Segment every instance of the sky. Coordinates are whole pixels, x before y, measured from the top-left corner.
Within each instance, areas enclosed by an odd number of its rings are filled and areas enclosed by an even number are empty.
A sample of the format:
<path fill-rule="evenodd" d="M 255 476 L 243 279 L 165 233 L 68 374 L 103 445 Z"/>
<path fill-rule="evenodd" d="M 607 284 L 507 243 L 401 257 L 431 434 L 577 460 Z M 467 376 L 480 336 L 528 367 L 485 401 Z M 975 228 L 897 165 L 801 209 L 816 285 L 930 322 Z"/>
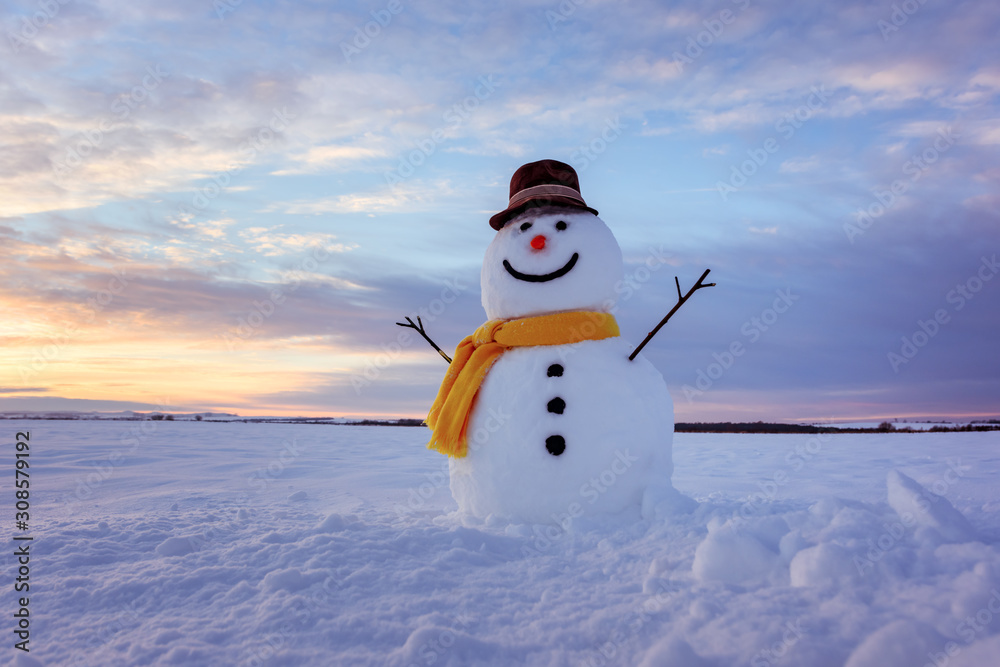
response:
<path fill-rule="evenodd" d="M 550 157 L 575 166 L 583 196 L 613 231 L 627 260 L 617 316 L 624 337 L 638 343 L 676 302 L 675 276 L 685 291 L 708 268 L 716 287 L 697 292 L 642 352 L 665 375 L 679 421 L 786 421 L 1000 416 L 1000 265 L 1000 109 L 1000 5 L 990 0 L 814 3 L 736 1 L 659 3 L 602 1 L 285 3 L 226 0 L 173 2 L 53 0 L 0 3 L 0 411 L 65 409 L 235 412 L 242 415 L 424 416 L 447 366 L 430 347 L 395 323 L 420 314 L 430 336 L 448 351 L 485 320 L 478 284 L 483 255 L 494 234 L 487 219 L 506 206 L 510 176 L 521 164 Z"/>

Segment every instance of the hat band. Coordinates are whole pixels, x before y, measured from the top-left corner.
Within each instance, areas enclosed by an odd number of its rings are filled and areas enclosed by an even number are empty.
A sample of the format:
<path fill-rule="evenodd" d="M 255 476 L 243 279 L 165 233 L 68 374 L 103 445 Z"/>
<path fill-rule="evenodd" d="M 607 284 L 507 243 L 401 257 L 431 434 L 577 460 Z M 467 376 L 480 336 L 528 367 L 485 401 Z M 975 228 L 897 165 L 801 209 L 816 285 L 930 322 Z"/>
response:
<path fill-rule="evenodd" d="M 586 205 L 579 192 L 573 188 L 568 186 L 551 184 L 544 184 L 527 188 L 518 192 L 510 198 L 508 208 L 509 209 L 533 197 L 549 195 L 569 197 L 580 202 L 581 205 L 586 206 Z"/>

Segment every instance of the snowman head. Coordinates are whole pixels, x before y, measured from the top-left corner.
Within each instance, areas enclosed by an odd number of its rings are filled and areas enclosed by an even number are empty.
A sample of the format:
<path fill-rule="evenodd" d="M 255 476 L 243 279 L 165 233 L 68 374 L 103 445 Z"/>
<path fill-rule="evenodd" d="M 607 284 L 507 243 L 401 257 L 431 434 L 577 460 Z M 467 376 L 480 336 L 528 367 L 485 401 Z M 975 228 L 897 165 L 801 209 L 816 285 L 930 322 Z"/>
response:
<path fill-rule="evenodd" d="M 482 303 L 489 319 L 510 319 L 557 312 L 584 310 L 608 313 L 616 301 L 616 289 L 623 277 L 622 253 L 611 231 L 602 220 L 588 209 L 544 206 L 525 210 L 502 226 L 486 252 L 481 275 Z"/>

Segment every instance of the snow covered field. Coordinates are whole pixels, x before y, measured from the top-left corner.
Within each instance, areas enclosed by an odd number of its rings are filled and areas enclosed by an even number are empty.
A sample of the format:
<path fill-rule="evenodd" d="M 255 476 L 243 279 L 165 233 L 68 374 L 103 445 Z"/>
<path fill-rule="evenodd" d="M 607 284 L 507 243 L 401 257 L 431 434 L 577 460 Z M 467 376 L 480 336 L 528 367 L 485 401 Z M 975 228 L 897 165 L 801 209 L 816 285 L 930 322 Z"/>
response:
<path fill-rule="evenodd" d="M 701 503 L 693 513 L 656 520 L 617 519 L 549 526 L 479 525 L 458 517 L 446 482 L 447 458 L 423 448 L 429 432 L 422 428 L 179 422 L 33 421 L 0 421 L 7 443 L 1 516 L 7 533 L 0 610 L 6 620 L 0 664 L 28 665 L 590 665 L 958 667 L 997 665 L 1000 647 L 1000 433 L 836 435 L 831 436 L 676 434 L 674 485 Z M 13 447 L 16 431 L 31 433 L 31 653 L 14 650 Z"/>

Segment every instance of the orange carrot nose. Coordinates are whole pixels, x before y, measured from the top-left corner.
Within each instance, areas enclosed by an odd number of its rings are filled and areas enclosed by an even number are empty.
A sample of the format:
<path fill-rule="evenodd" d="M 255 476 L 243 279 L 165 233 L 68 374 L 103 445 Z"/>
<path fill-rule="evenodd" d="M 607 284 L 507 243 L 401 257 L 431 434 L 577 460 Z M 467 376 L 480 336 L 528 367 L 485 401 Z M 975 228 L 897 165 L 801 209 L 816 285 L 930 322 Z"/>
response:
<path fill-rule="evenodd" d="M 536 235 L 530 242 L 531 247 L 537 250 L 544 249 L 546 241 L 546 237 L 542 235 Z"/>

